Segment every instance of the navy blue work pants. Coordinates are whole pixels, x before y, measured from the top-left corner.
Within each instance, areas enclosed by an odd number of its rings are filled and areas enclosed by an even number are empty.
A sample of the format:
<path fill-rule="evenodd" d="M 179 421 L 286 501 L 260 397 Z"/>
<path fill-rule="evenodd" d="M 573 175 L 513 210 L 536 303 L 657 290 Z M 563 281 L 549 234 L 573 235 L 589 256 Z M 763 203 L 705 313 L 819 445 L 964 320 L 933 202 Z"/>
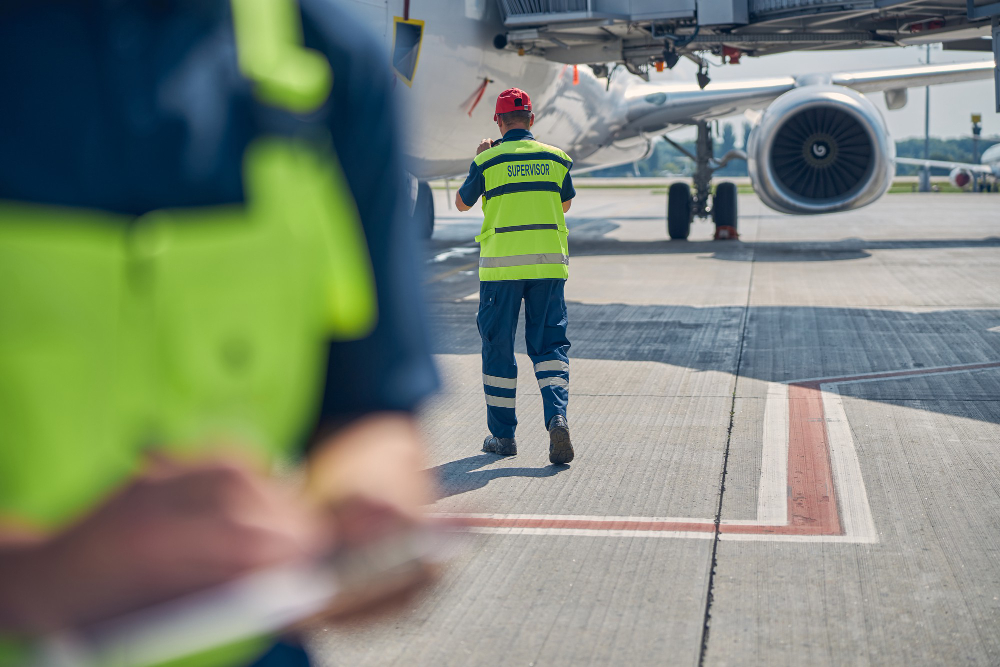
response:
<path fill-rule="evenodd" d="M 517 369 L 514 353 L 514 341 L 521 301 L 525 303 L 525 341 L 528 354 L 532 362 L 543 400 L 545 426 L 557 415 L 567 416 L 569 367 L 568 353 L 570 344 L 566 336 L 567 312 L 564 295 L 565 279 L 539 279 L 535 280 L 483 281 L 480 287 L 480 304 L 477 321 L 482 341 L 482 368 L 487 407 L 487 422 L 490 433 L 498 437 L 513 438 L 517 422 L 515 408 Z"/>

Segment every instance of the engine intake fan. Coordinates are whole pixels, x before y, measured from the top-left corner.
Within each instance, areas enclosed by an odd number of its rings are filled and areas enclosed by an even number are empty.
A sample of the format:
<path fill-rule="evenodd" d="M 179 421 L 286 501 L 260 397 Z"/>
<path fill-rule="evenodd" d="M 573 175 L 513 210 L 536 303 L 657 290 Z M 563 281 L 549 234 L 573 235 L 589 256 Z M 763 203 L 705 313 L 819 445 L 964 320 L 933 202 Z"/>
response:
<path fill-rule="evenodd" d="M 847 210 L 867 205 L 882 195 L 892 182 L 894 149 L 881 115 L 868 99 L 853 90 L 834 86 L 807 86 L 787 93 L 776 100 L 766 111 L 751 135 L 748 150 L 750 174 L 755 189 L 767 205 L 782 212 L 813 214 Z"/>

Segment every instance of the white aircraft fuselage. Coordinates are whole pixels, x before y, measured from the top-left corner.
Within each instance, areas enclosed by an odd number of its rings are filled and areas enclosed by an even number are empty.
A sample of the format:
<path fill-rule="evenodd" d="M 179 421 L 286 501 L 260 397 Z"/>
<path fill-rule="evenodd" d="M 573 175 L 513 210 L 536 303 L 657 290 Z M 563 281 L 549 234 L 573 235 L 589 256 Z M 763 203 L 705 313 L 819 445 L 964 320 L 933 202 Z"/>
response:
<path fill-rule="evenodd" d="M 756 109 L 759 123 L 751 136 L 746 156 L 753 185 L 766 205 L 787 213 L 821 214 L 868 205 L 887 190 L 894 172 L 895 150 L 881 113 L 864 95 L 885 91 L 890 109 L 902 106 L 911 87 L 993 78 L 993 62 L 985 62 L 779 77 L 752 81 L 713 82 L 703 90 L 693 83 L 649 83 L 620 69 L 610 80 L 596 77 L 588 66 L 573 67 L 494 46 L 494 38 L 506 33 L 494 0 L 337 0 L 346 3 L 384 43 L 387 56 L 408 72 L 406 76 L 396 67 L 395 93 L 408 126 L 406 152 L 409 170 L 418 180 L 465 175 L 482 138 L 499 138 L 493 119 L 496 94 L 514 86 L 530 94 L 535 115 L 534 136 L 540 141 L 557 146 L 573 157 L 575 170 L 629 163 L 648 155 L 652 138 L 679 128 Z M 710 141 L 699 141 L 693 215 L 705 218 L 711 211 L 708 182 L 719 163 L 711 158 Z M 396 34 L 413 37 L 416 27 L 399 23 L 401 19 L 418 23 L 423 32 L 418 52 Z M 711 138 L 704 123 L 698 135 Z"/>
<path fill-rule="evenodd" d="M 611 146 L 612 138 L 628 124 L 624 89 L 638 80 L 625 74 L 606 91 L 605 80 L 596 79 L 588 67 L 578 67 L 579 84 L 573 86 L 573 68 L 495 48 L 492 39 L 505 31 L 492 0 L 414 2 L 409 18 L 425 21 L 423 39 L 412 85 L 397 79 L 396 90 L 400 107 L 410 127 L 407 151 L 410 171 L 419 179 L 465 174 L 481 139 L 499 134 L 493 119 L 496 94 L 509 87 L 519 87 L 530 94 L 536 118 L 533 132 L 538 140 L 563 148 L 580 166 L 587 157 L 599 158 L 596 163 L 622 163 L 641 158 L 648 151 L 646 138 L 622 142 L 620 147 Z M 387 52 L 391 52 L 395 17 L 404 16 L 404 0 L 349 0 L 365 24 L 385 41 Z M 486 78 L 490 80 L 470 116 L 465 103 L 475 95 Z"/>
<path fill-rule="evenodd" d="M 981 164 L 989 167 L 994 178 L 1000 179 L 1000 144 L 995 144 L 982 153 Z"/>

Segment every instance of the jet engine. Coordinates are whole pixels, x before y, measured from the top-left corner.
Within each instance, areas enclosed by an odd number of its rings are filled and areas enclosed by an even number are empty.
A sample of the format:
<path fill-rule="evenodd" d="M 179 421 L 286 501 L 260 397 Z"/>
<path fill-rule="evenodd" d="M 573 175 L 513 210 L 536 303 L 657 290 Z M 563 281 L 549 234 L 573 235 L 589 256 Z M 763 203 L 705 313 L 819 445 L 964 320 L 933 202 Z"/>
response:
<path fill-rule="evenodd" d="M 894 171 L 895 148 L 880 112 L 865 96 L 849 88 L 819 84 L 800 87 L 779 97 L 764 112 L 750 135 L 747 150 L 749 172 L 754 189 L 766 205 L 781 212 L 796 214 L 818 214 L 849 210 L 868 205 L 883 195 L 891 185 Z"/>
<path fill-rule="evenodd" d="M 949 173 L 949 180 L 952 186 L 962 189 L 964 189 L 972 184 L 973 178 L 972 174 L 968 170 L 961 167 L 956 167 Z"/>

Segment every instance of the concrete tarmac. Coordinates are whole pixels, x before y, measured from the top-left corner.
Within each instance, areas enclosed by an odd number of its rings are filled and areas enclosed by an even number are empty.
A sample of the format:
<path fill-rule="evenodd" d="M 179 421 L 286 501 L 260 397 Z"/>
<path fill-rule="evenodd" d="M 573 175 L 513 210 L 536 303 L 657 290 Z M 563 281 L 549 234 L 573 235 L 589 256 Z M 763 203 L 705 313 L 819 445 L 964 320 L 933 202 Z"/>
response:
<path fill-rule="evenodd" d="M 569 421 L 578 457 L 568 466 L 549 466 L 540 399 L 519 329 L 518 456 L 506 459 L 479 452 L 486 429 L 476 316 L 478 297 L 475 244 L 482 214 L 449 211 L 443 191 L 436 191 L 437 229 L 427 249 L 426 266 L 437 357 L 445 386 L 425 412 L 426 435 L 442 494 L 433 511 L 464 516 L 476 530 L 437 587 L 400 617 L 362 629 L 328 628 L 313 643 L 320 665 L 1000 665 L 1000 198 L 990 195 L 896 194 L 860 211 L 809 218 L 773 213 L 752 196 L 740 196 L 740 241 L 712 242 L 710 223 L 695 223 L 689 242 L 666 241 L 663 190 L 580 189 L 570 215 L 569 337 L 572 343 Z"/>

